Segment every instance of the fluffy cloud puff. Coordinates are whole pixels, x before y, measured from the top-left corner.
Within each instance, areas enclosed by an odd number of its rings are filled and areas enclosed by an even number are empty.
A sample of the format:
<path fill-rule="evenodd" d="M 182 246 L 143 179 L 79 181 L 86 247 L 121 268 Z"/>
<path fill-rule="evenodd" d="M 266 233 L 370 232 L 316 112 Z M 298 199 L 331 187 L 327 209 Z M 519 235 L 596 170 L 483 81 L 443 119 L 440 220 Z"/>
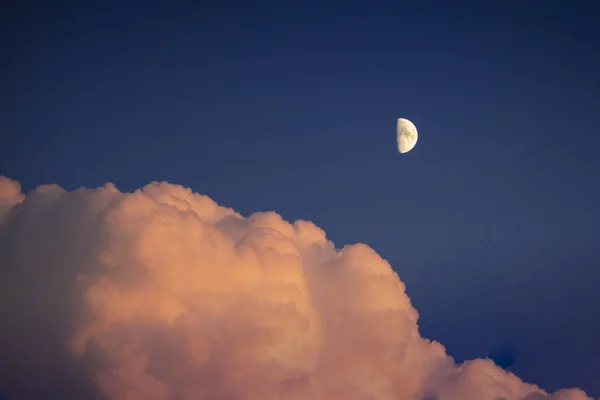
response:
<path fill-rule="evenodd" d="M 203 399 L 291 399 L 378 399 L 497 400 L 590 399 L 578 388 L 549 394 L 482 359 L 456 365 L 440 344 L 420 337 L 416 314 L 397 274 L 374 250 L 362 243 L 337 249 L 321 229 L 306 220 L 289 223 L 273 212 L 257 213 L 247 218 L 181 186 L 155 182 L 133 193 L 122 193 L 111 184 L 94 190 L 80 189 L 70 193 L 55 185 L 40 186 L 24 197 L 17 182 L 0 177 L 0 292 L 5 297 L 0 306 L 2 326 L 0 339 L 0 388 L 14 398 Z"/>

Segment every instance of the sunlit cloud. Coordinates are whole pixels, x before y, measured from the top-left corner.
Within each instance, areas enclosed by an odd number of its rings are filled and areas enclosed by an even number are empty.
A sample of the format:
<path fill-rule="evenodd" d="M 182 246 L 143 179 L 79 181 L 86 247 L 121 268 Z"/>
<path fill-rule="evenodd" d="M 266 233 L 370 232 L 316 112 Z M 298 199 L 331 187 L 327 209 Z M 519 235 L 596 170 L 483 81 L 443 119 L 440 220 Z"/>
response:
<path fill-rule="evenodd" d="M 477 359 L 457 366 L 441 344 L 419 336 L 418 315 L 405 292 L 405 286 L 386 260 L 364 243 L 337 249 L 320 228 L 307 221 L 288 222 L 272 212 L 244 216 L 182 186 L 154 182 L 133 193 L 122 193 L 111 184 L 93 190 L 81 189 L 69 193 L 56 185 L 41 186 L 24 197 L 17 182 L 0 177 L 0 291 L 5 297 L 0 306 L 3 327 L 0 331 L 0 388 L 10 395 L 56 398 L 95 391 L 110 399 L 335 399 L 542 400 L 590 399 L 578 388 L 549 394 L 494 365 L 490 359 Z"/>

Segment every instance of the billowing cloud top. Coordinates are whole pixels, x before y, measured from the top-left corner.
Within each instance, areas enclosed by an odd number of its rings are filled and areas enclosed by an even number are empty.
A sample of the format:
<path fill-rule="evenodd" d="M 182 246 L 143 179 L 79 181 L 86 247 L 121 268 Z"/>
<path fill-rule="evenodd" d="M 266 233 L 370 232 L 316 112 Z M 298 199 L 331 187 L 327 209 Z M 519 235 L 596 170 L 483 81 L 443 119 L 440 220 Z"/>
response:
<path fill-rule="evenodd" d="M 94 398 L 93 392 L 107 399 L 283 399 L 406 400 L 589 399 L 580 389 L 558 391 L 551 395 L 482 359 L 470 361 L 457 367 L 440 344 L 420 337 L 417 324 L 418 317 L 397 274 L 373 249 L 360 243 L 337 250 L 321 229 L 306 220 L 289 223 L 273 212 L 254 214 L 247 218 L 181 186 L 155 182 L 133 193 L 122 193 L 111 184 L 94 190 L 80 189 L 70 193 L 55 185 L 40 186 L 24 197 L 17 182 L 0 177 L 0 291 L 5 297 L 1 303 L 0 358 L 0 388 L 11 398 Z"/>

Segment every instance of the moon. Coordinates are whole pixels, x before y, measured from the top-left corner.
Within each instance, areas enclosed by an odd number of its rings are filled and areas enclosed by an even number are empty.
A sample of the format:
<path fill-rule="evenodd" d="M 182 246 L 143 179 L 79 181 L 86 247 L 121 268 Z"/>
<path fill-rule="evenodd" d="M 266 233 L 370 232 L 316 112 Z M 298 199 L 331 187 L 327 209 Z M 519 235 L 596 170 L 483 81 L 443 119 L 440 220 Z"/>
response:
<path fill-rule="evenodd" d="M 400 117 L 397 121 L 397 141 L 398 151 L 401 153 L 406 153 L 413 149 L 417 142 L 418 138 L 418 134 L 417 130 L 415 126 L 412 122 L 408 120 Z"/>

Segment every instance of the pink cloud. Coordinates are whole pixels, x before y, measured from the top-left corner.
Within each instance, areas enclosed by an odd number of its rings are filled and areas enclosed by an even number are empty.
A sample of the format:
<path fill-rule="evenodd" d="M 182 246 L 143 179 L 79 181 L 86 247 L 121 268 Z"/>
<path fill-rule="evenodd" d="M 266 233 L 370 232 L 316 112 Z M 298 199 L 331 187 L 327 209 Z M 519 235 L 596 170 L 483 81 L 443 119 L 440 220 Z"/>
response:
<path fill-rule="evenodd" d="M 56 186 L 43 186 L 24 197 L 17 182 L 0 177 L 0 246 L 0 264 L 7 267 L 0 278 L 0 290 L 10 295 L 0 308 L 6 329 L 1 331 L 0 356 L 9 361 L 0 370 L 0 387 L 13 394 L 67 391 L 34 375 L 46 368 L 70 368 L 72 376 L 111 399 L 340 399 L 537 400 L 541 399 L 568 400 L 590 399 L 580 390 L 563 390 L 551 395 L 482 359 L 455 365 L 441 344 L 420 337 L 417 323 L 418 317 L 396 272 L 373 249 L 361 243 L 338 250 L 321 229 L 307 221 L 288 222 L 275 213 L 258 213 L 245 217 L 181 186 L 155 182 L 133 193 L 121 193 L 110 183 L 99 189 L 67 192 Z M 73 382 L 63 378 L 63 382 L 73 394 Z"/>
<path fill-rule="evenodd" d="M 0 176 L 0 221 L 1 223 L 5 216 L 12 207 L 13 206 L 23 201 L 25 197 L 21 192 L 21 186 L 19 182 L 15 181 L 3 176 Z"/>

